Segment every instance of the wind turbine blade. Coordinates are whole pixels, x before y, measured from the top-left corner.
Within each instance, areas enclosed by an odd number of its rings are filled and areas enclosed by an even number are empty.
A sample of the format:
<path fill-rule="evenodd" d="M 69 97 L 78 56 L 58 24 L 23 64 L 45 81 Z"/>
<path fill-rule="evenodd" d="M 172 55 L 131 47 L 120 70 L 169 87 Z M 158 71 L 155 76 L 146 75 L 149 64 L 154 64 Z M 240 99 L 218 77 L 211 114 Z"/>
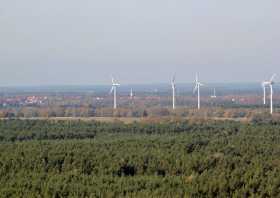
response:
<path fill-rule="evenodd" d="M 113 85 L 109 93 L 111 94 L 113 92 L 114 88 Z"/>
<path fill-rule="evenodd" d="M 194 93 L 196 92 L 198 88 L 198 84 L 196 84 L 193 90 L 193 94 Z"/>
<path fill-rule="evenodd" d="M 273 74 L 271 78 L 270 77 L 270 82 L 272 82 L 276 76 L 276 74 Z"/>

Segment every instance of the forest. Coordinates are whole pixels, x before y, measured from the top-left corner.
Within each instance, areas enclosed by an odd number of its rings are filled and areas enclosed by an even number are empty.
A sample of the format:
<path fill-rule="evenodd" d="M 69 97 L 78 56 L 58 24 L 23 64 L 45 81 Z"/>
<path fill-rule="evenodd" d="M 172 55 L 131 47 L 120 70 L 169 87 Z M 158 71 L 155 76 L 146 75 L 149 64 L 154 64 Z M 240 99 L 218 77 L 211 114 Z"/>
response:
<path fill-rule="evenodd" d="M 231 121 L 197 120 L 153 122 L 137 122 L 126 124 L 120 122 L 106 123 L 91 121 L 60 121 L 38 120 L 15 120 L 0 120 L 0 197 L 277 197 L 280 193 L 280 122 L 276 120 L 255 119 L 251 122 L 245 123 Z"/>

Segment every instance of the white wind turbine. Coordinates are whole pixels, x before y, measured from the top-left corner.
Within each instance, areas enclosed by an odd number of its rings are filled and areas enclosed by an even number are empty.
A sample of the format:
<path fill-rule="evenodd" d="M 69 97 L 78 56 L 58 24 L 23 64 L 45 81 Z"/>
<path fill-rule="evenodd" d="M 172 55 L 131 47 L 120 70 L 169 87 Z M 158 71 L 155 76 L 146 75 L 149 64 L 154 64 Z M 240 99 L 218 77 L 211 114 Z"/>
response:
<path fill-rule="evenodd" d="M 195 86 L 193 92 L 194 94 L 197 90 L 198 101 L 197 106 L 198 109 L 200 109 L 200 86 L 204 86 L 204 84 L 200 83 L 198 80 L 198 75 L 196 74 Z"/>
<path fill-rule="evenodd" d="M 172 90 L 172 97 L 173 107 L 173 111 L 176 107 L 176 97 L 175 99 L 176 95 L 176 88 L 175 79 L 175 75 L 174 75 L 171 82 Z"/>
<path fill-rule="evenodd" d="M 271 91 L 270 96 L 270 113 L 273 114 L 273 86 L 275 82 L 273 81 L 276 75 L 277 74 L 273 74 L 269 81 L 266 81 L 262 82 L 264 96 L 263 94 L 263 101 L 265 105 L 266 103 L 266 86 L 270 86 L 270 93 Z"/>
<path fill-rule="evenodd" d="M 271 84 L 271 82 L 273 82 L 274 77 L 275 79 L 276 74 L 273 74 L 273 75 L 269 81 L 264 81 L 262 82 L 263 92 L 263 103 L 265 106 L 266 102 L 266 86 Z"/>
<path fill-rule="evenodd" d="M 120 84 L 116 83 L 113 77 L 112 78 L 112 87 L 110 93 L 110 95 L 113 91 L 114 93 L 114 109 L 118 108 L 117 107 L 117 100 L 116 96 L 117 92 L 117 86 L 120 86 Z"/>

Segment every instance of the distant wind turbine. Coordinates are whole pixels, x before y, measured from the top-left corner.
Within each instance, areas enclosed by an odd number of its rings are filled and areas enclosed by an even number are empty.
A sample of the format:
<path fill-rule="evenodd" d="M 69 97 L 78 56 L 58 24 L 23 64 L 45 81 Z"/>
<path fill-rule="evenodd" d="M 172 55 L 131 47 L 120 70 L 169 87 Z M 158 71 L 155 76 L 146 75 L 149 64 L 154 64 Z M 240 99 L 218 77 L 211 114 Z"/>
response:
<path fill-rule="evenodd" d="M 110 93 L 110 95 L 113 91 L 114 93 L 114 109 L 118 108 L 117 107 L 117 97 L 116 99 L 117 91 L 117 87 L 121 85 L 117 83 L 116 83 L 113 77 L 112 78 L 112 87 Z"/>
<path fill-rule="evenodd" d="M 176 97 L 175 99 L 176 95 L 176 89 L 175 78 L 175 74 L 172 78 L 171 84 L 172 88 L 172 98 L 173 106 L 173 110 L 176 109 Z"/>
<path fill-rule="evenodd" d="M 269 81 L 264 81 L 262 82 L 263 92 L 264 96 L 263 94 L 263 103 L 266 104 L 266 86 L 270 86 L 270 93 L 271 91 L 270 96 L 270 113 L 273 114 L 273 85 L 275 84 L 274 79 L 276 75 L 277 74 L 273 74 Z"/>
<path fill-rule="evenodd" d="M 203 84 L 198 81 L 198 75 L 196 74 L 195 86 L 193 92 L 194 94 L 197 90 L 197 97 L 198 95 L 197 100 L 198 98 L 197 108 L 200 109 L 200 86 L 204 86 L 204 84 Z"/>

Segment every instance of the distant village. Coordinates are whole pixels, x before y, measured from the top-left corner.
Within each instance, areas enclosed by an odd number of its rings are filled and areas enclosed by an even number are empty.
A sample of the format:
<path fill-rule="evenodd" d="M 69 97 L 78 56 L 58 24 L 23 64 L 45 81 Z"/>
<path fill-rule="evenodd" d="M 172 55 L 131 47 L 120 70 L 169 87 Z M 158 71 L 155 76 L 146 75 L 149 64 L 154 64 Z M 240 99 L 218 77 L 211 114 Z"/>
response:
<path fill-rule="evenodd" d="M 48 100 L 48 97 L 46 96 L 16 96 L 14 97 L 4 97 L 0 98 L 0 105 L 3 107 L 16 106 L 20 106 L 37 105 L 43 105 L 47 104 Z"/>

